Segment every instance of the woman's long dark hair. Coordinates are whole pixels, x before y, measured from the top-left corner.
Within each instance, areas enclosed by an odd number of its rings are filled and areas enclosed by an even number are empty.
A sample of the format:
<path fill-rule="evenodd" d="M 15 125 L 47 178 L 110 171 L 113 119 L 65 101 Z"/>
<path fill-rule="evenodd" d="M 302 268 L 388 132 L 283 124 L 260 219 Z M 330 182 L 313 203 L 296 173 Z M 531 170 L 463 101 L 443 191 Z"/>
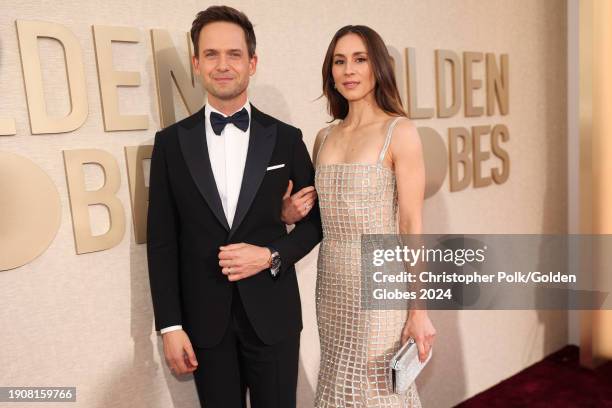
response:
<path fill-rule="evenodd" d="M 392 60 L 382 39 L 378 33 L 369 27 L 361 25 L 348 25 L 343 27 L 336 32 L 329 45 L 322 68 L 323 88 L 323 94 L 328 100 L 328 111 L 334 119 L 344 119 L 348 113 L 348 102 L 334 87 L 334 82 L 332 74 L 332 67 L 335 47 L 339 39 L 348 34 L 352 33 L 358 35 L 365 44 L 371 66 L 374 74 L 375 82 L 374 94 L 377 105 L 388 114 L 400 116 L 406 116 L 397 86 Z"/>
<path fill-rule="evenodd" d="M 323 94 L 327 99 L 327 110 L 334 119 L 344 119 L 348 113 L 348 102 L 334 86 L 334 79 L 332 75 L 332 65 L 334 61 L 334 51 L 339 39 L 350 33 L 357 34 L 365 44 L 376 83 L 374 90 L 374 97 L 379 108 L 391 115 L 398 116 L 406 116 L 395 78 L 392 59 L 383 40 L 377 32 L 366 26 L 360 25 L 347 25 L 338 30 L 329 44 L 323 65 Z"/>

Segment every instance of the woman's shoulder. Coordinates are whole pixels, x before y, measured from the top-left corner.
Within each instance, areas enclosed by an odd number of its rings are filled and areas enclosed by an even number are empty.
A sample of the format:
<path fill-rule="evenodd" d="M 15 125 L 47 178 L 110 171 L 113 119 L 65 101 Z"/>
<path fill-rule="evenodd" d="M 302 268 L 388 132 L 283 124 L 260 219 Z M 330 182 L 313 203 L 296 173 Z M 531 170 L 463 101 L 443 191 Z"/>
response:
<path fill-rule="evenodd" d="M 318 130 L 316 135 L 316 139 L 319 139 L 323 137 L 328 131 L 332 125 L 328 125 L 328 126 L 322 128 Z"/>
<path fill-rule="evenodd" d="M 337 124 L 333 123 L 320 129 L 317 133 L 315 140 L 315 146 L 323 141 L 324 137 L 325 139 Z"/>
<path fill-rule="evenodd" d="M 320 129 L 317 133 L 314 144 L 313 151 L 313 159 L 315 166 L 316 164 L 319 150 L 321 146 L 323 140 L 329 131 L 331 125 L 328 126 Z"/>
<path fill-rule="evenodd" d="M 401 129 L 408 130 L 408 128 L 413 127 L 415 126 L 413 121 L 411 120 L 407 117 L 406 116 L 388 115 L 387 118 L 387 123 L 394 123 L 395 121 L 395 128 L 393 129 Z"/>
<path fill-rule="evenodd" d="M 400 116 L 393 119 L 396 122 L 391 135 L 390 147 L 392 151 L 413 151 L 416 149 L 421 150 L 421 140 L 416 126 L 412 120 L 404 116 Z"/>
<path fill-rule="evenodd" d="M 316 158 L 317 160 L 319 150 L 324 140 L 331 131 L 336 124 L 332 123 L 322 128 L 318 131 L 316 136 L 315 139 L 313 150 L 313 157 L 315 161 L 315 165 L 316 163 Z"/>
<path fill-rule="evenodd" d="M 321 128 L 317 133 L 317 137 L 321 136 L 322 137 L 326 135 L 332 131 L 334 127 L 335 127 L 339 124 L 335 122 L 333 123 L 331 123 L 326 126 Z"/>

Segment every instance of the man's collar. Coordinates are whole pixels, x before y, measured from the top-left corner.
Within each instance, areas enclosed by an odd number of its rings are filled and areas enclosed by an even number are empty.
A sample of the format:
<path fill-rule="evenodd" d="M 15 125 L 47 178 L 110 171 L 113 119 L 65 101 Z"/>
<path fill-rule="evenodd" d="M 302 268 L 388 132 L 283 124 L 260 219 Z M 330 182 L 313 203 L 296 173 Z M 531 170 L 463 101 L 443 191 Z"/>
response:
<path fill-rule="evenodd" d="M 205 106 L 205 116 L 208 120 L 211 112 L 215 112 L 220 114 L 225 117 L 230 116 L 232 115 L 226 115 L 218 110 L 208 103 Z M 243 109 L 243 108 L 246 109 L 249 114 L 249 118 L 251 114 L 251 105 L 249 100 L 247 97 L 246 103 L 235 112 L 232 113 L 232 114 L 237 112 Z"/>

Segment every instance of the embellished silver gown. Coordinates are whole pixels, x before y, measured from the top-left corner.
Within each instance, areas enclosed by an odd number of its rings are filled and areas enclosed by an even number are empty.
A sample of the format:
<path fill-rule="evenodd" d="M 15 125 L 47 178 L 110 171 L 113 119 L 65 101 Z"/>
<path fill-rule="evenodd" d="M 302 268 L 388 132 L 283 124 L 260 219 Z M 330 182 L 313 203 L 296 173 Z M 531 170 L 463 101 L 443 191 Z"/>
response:
<path fill-rule="evenodd" d="M 384 144 L 376 164 L 349 163 L 316 165 L 315 183 L 322 217 L 323 239 L 320 246 L 317 270 L 316 299 L 317 318 L 321 347 L 321 359 L 315 401 L 315 408 L 422 407 L 414 383 L 405 395 L 392 394 L 389 378 L 389 362 L 399 348 L 401 332 L 406 319 L 406 310 L 363 310 L 361 303 L 361 234 L 397 234 L 397 186 L 394 172 L 382 164 L 390 142 L 393 129 L 401 118 L 390 119 Z M 326 138 L 333 126 L 329 126 L 324 136 L 319 151 L 323 149 Z"/>

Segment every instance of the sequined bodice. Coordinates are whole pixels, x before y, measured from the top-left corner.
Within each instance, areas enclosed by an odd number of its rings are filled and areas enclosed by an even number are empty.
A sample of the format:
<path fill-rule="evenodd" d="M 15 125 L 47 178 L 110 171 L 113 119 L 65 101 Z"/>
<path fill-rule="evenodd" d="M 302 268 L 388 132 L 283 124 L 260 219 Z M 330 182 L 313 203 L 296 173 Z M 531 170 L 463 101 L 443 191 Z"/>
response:
<path fill-rule="evenodd" d="M 323 227 L 323 238 L 328 239 L 352 241 L 359 241 L 362 234 L 390 234 L 396 232 L 397 194 L 395 175 L 392 170 L 382 165 L 382 163 L 374 164 L 348 163 L 344 164 L 326 164 L 317 166 L 315 180 L 315 186 L 317 191 Z"/>

